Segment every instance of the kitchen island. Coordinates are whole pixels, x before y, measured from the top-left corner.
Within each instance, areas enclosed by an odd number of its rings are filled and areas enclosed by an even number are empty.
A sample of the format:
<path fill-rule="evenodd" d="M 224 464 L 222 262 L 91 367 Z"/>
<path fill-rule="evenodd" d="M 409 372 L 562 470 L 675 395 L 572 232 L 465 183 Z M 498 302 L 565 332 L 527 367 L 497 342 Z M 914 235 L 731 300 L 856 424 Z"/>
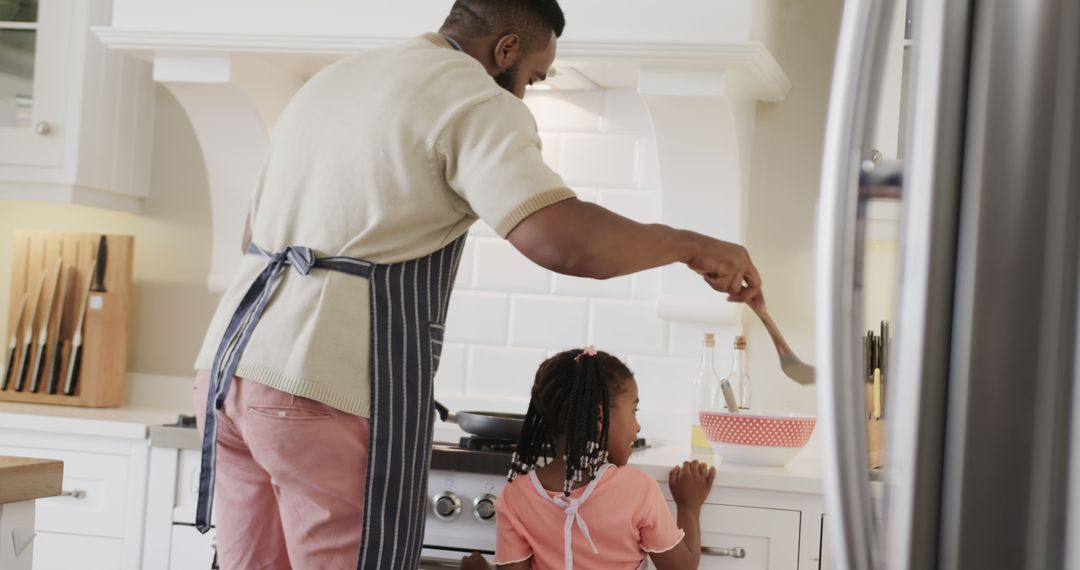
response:
<path fill-rule="evenodd" d="M 37 499 L 60 495 L 64 464 L 60 461 L 6 456 L 0 456 L 0 538 L 0 568 L 15 570 L 31 570 L 33 558 L 33 540 L 35 533 L 35 503 Z"/>

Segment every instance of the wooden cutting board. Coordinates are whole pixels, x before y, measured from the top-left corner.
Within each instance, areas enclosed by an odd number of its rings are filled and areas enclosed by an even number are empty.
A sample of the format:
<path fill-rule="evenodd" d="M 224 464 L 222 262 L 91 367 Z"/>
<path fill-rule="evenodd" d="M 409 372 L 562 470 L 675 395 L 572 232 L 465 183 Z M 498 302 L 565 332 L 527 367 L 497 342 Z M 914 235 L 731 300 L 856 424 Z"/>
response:
<path fill-rule="evenodd" d="M 0 504 L 12 503 L 60 495 L 63 473 L 63 465 L 62 461 L 43 459 L 0 456 Z"/>

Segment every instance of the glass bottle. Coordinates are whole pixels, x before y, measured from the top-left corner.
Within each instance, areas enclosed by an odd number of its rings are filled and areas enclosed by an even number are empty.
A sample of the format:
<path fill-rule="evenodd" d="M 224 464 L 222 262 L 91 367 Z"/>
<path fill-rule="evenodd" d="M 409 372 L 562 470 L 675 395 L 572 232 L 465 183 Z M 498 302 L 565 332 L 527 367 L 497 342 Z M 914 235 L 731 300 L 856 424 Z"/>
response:
<path fill-rule="evenodd" d="M 739 409 L 747 410 L 751 408 L 752 402 L 752 383 L 747 371 L 747 343 L 746 336 L 735 336 L 733 348 L 731 371 L 724 377 L 736 391 Z"/>
<path fill-rule="evenodd" d="M 711 447 L 700 424 L 699 412 L 703 409 L 715 409 L 719 388 L 720 378 L 715 367 L 715 335 L 707 332 L 704 336 L 701 362 L 697 376 L 692 380 L 692 404 L 691 443 L 692 451 L 696 452 L 711 453 Z"/>

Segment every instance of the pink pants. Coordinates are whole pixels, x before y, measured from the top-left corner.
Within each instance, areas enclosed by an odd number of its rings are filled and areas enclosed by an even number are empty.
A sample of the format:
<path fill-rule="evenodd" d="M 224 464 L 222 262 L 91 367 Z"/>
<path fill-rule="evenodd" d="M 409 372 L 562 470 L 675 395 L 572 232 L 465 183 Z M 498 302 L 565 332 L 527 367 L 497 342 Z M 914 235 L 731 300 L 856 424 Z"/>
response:
<path fill-rule="evenodd" d="M 219 416 L 214 506 L 219 566 L 226 570 L 273 569 L 356 569 L 363 522 L 364 492 L 370 429 L 369 420 L 303 397 L 294 396 L 256 382 L 236 377 Z M 199 429 L 202 433 L 209 379 L 208 371 L 198 371 L 193 398 Z"/>

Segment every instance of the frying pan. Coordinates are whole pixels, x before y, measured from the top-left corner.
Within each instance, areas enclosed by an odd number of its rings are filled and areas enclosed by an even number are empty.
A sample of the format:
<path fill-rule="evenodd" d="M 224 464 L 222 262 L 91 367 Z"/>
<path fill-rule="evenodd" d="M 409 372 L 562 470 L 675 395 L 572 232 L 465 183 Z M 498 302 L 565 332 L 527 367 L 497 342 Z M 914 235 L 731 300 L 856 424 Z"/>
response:
<path fill-rule="evenodd" d="M 441 420 L 450 423 L 455 423 L 464 431 L 472 435 L 480 437 L 517 440 L 523 427 L 525 416 L 520 414 L 501 413 L 493 412 L 465 411 L 451 414 L 447 408 L 436 400 L 434 405 Z"/>

